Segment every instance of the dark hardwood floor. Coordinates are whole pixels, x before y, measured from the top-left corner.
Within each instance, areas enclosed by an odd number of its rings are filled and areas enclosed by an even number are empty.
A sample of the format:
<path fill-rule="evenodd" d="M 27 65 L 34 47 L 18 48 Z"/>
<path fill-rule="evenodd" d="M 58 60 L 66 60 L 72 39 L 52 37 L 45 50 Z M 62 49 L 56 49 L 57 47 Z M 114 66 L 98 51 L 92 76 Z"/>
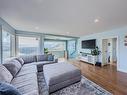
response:
<path fill-rule="evenodd" d="M 127 73 L 120 72 L 116 70 L 116 65 L 112 64 L 114 65 L 108 65 L 101 67 L 95 66 L 90 64 L 75 60 L 69 60 L 69 62 L 73 64 L 79 68 L 81 70 L 82 74 L 83 75 L 94 82 L 102 87 L 113 94 L 114 95 L 127 95 Z"/>

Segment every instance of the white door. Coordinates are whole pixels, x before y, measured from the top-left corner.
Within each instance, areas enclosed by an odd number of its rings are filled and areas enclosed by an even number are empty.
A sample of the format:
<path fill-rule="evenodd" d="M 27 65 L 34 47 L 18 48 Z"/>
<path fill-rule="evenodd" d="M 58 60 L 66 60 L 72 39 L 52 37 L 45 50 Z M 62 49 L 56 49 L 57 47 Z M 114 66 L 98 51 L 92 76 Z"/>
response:
<path fill-rule="evenodd" d="M 108 62 L 108 40 L 107 39 L 103 39 L 102 42 L 102 62 L 103 64 L 107 64 Z"/>

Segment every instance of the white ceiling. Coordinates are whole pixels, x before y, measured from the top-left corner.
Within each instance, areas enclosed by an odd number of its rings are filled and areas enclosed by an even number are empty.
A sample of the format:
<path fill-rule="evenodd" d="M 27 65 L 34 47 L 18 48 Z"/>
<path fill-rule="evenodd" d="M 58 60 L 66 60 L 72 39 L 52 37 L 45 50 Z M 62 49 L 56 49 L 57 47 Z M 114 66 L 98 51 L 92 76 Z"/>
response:
<path fill-rule="evenodd" d="M 127 0 L 0 0 L 0 17 L 1 17 L 5 20 L 12 26 L 16 29 L 18 30 L 33 31 L 38 31 L 38 32 L 54 34 L 60 35 L 81 36 L 94 33 L 101 32 L 111 29 L 117 28 L 123 26 L 127 25 Z M 94 23 L 95 18 L 96 19 L 100 19 L 98 23 Z"/>

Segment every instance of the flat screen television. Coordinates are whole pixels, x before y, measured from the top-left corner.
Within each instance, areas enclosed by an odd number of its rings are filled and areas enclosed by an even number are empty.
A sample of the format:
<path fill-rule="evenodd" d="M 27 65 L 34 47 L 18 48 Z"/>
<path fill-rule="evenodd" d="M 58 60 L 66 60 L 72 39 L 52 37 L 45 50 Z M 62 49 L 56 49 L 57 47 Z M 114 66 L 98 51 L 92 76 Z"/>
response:
<path fill-rule="evenodd" d="M 92 39 L 90 40 L 83 40 L 82 43 L 82 49 L 95 49 L 96 45 L 96 39 Z"/>

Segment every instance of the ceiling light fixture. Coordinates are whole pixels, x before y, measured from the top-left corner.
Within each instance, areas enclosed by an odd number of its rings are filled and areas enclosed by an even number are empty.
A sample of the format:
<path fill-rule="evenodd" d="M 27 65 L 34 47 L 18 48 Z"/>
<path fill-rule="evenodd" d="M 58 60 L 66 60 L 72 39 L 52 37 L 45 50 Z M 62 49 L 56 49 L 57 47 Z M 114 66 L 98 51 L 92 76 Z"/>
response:
<path fill-rule="evenodd" d="M 70 32 L 66 32 L 67 35 L 71 33 Z"/>
<path fill-rule="evenodd" d="M 38 26 L 34 28 L 37 30 L 40 28 Z"/>
<path fill-rule="evenodd" d="M 94 22 L 97 23 L 99 22 L 99 19 L 95 19 Z"/>

